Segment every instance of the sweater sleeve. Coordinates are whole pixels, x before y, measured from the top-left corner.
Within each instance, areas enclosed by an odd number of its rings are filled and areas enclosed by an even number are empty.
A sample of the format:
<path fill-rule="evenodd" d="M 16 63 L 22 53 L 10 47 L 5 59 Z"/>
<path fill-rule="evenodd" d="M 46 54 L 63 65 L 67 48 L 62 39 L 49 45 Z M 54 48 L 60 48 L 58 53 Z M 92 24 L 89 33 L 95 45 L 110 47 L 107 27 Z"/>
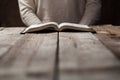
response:
<path fill-rule="evenodd" d="M 38 24 L 42 22 L 40 20 L 35 13 L 36 9 L 35 8 L 35 1 L 33 0 L 18 0 L 20 13 L 22 21 L 23 21 L 26 26 L 31 26 L 29 25 Z"/>
<path fill-rule="evenodd" d="M 86 5 L 84 14 L 80 22 L 80 24 L 83 24 L 90 25 L 94 24 L 97 19 L 98 19 L 100 11 L 101 5 L 101 1 L 99 0 L 86 0 Z"/>

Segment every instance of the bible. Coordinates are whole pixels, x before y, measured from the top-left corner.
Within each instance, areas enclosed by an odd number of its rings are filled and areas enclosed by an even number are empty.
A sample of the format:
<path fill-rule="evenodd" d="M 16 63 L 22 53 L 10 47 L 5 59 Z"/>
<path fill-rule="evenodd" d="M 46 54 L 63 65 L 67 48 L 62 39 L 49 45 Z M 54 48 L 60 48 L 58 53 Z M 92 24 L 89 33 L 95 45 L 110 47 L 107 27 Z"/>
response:
<path fill-rule="evenodd" d="M 49 23 L 38 24 L 32 25 L 28 27 L 22 32 L 20 33 L 24 33 L 22 34 L 32 32 L 39 31 L 49 28 L 55 30 L 56 31 L 60 31 L 68 29 L 80 31 L 88 31 L 92 32 L 94 30 L 92 28 L 87 26 L 87 25 L 80 24 L 70 23 L 63 23 L 59 24 L 55 22 L 47 22 Z"/>

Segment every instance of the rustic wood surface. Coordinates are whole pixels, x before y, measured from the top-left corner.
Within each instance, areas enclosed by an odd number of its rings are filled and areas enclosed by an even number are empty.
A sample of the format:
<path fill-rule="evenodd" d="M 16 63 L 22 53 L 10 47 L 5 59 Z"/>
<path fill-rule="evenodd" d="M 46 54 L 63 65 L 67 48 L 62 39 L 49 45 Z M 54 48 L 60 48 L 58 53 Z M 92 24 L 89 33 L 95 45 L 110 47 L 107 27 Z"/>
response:
<path fill-rule="evenodd" d="M 120 60 L 119 62 L 120 56 L 120 30 L 119 26 L 105 25 L 101 26 L 93 26 L 93 27 L 96 32 L 97 33 L 83 32 L 63 32 L 57 33 L 59 32 L 43 33 L 38 33 L 20 34 L 20 32 L 25 28 L 21 27 L 12 27 L 8 28 L 2 27 L 0 29 L 0 80 L 116 80 L 120 79 Z"/>
<path fill-rule="evenodd" d="M 92 27 L 96 30 L 97 34 L 94 35 L 98 38 L 99 38 L 100 41 L 114 53 L 114 55 L 116 55 L 119 59 L 120 55 L 120 26 L 105 25 L 104 25 L 102 26 L 98 26 Z"/>
<path fill-rule="evenodd" d="M 7 52 L 10 47 L 14 45 L 16 41 L 20 39 L 23 35 L 18 34 L 21 33 L 19 32 L 23 30 L 23 28 L 6 28 L 2 27 L 0 30 L 0 56 L 1 56 L 6 52 Z"/>
<path fill-rule="evenodd" d="M 7 28 L 1 31 L 0 32 L 0 51 L 3 51 L 1 52 L 0 63 L 0 80 L 39 80 L 51 80 L 53 79 L 53 75 L 55 64 L 54 65 L 56 51 L 57 45 L 56 47 L 57 41 L 57 33 L 41 34 L 29 34 L 21 35 L 20 33 L 23 29 L 23 27 L 21 31 L 21 28 Z"/>
<path fill-rule="evenodd" d="M 100 42 L 97 38 L 90 33 L 60 33 L 59 42 L 60 42 L 59 47 L 60 45 L 60 51 L 59 55 L 60 61 L 60 80 L 93 80 L 112 80 L 116 78 L 116 77 L 118 78 L 120 74 L 118 75 L 115 74 L 120 73 L 120 71 L 113 70 L 114 68 L 119 67 L 120 67 L 120 63 L 118 59 Z M 114 74 L 116 75 L 113 75 Z"/>

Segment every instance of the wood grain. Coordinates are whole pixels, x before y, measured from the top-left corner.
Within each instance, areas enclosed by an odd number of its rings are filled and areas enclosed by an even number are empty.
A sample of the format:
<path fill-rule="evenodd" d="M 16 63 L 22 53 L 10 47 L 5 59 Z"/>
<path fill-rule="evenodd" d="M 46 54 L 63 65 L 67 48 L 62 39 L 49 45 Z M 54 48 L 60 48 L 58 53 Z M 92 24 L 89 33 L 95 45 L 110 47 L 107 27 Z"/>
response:
<path fill-rule="evenodd" d="M 120 63 L 118 59 L 113 55 L 111 51 L 110 51 L 94 36 L 90 33 L 86 33 L 82 32 L 84 33 L 60 33 L 59 42 L 60 42 L 59 46 L 60 46 L 59 56 L 60 62 L 59 61 L 60 73 L 60 80 L 108 80 L 119 79 L 120 69 L 119 70 Z"/>
<path fill-rule="evenodd" d="M 3 53 L 4 55 L 6 51 L 7 52 L 10 47 L 16 44 L 15 43 L 15 42 L 20 39 L 23 35 L 20 35 L 20 32 L 25 28 L 20 27 L 22 28 L 17 27 L 15 28 L 10 27 L 12 28 L 6 28 L 2 27 L 0 31 L 0 57 L 2 57 Z"/>
<path fill-rule="evenodd" d="M 109 25 L 106 25 L 102 26 L 96 26 L 92 27 L 96 30 L 97 34 L 94 35 L 104 44 L 104 45 L 110 49 L 113 53 L 114 54 L 119 58 L 120 58 L 120 26 L 113 26 L 111 25 L 107 26 Z"/>
<path fill-rule="evenodd" d="M 12 27 L 8 28 L 2 27 L 0 29 L 0 80 L 116 80 L 120 79 L 120 62 L 119 58 L 116 57 L 119 56 L 120 49 L 119 42 L 120 44 L 119 33 L 119 27 L 112 27 L 112 25 L 106 25 L 101 27 L 101 26 L 94 27 L 97 33 L 93 34 L 88 32 L 64 32 L 56 33 L 58 32 L 50 33 L 30 33 L 21 35 L 20 32 L 25 28 L 19 27 L 14 28 Z M 115 56 L 114 53 L 118 53 Z"/>
<path fill-rule="evenodd" d="M 96 34 L 96 37 L 107 47 L 112 51 L 115 56 L 116 54 L 116 57 L 120 58 L 120 38 L 118 37 L 117 37 L 113 36 L 115 37 L 103 34 Z"/>
<path fill-rule="evenodd" d="M 100 25 L 96 26 L 90 26 L 99 34 L 100 33 L 112 35 L 120 35 L 120 26 L 107 25 Z"/>
<path fill-rule="evenodd" d="M 28 34 L 22 35 L 22 37 L 15 42 L 7 51 L 8 52 L 4 52 L 5 56 L 4 54 L 0 59 L 0 79 L 3 80 L 39 80 L 52 80 L 54 75 L 55 57 L 57 45 L 57 33 L 52 33 L 46 34 L 48 33 L 39 34 L 35 34 L 36 33 L 32 34 Z M 5 34 L 10 35 L 12 31 L 12 30 L 10 31 L 9 29 L 10 33 L 9 34 L 7 33 Z M 5 41 L 4 44 L 6 43 L 7 45 L 7 41 Z M 13 34 L 12 36 L 14 36 Z M 10 42 L 9 40 L 8 42 Z"/>

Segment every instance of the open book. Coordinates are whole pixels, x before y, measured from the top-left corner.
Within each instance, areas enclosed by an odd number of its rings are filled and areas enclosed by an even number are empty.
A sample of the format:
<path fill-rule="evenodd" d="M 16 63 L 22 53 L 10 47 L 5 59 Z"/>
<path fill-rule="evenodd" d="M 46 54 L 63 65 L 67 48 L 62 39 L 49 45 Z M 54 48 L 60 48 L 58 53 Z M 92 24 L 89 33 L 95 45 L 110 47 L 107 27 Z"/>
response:
<path fill-rule="evenodd" d="M 79 24 L 71 23 L 63 23 L 59 24 L 55 22 L 47 22 L 49 23 L 38 24 L 32 25 L 26 28 L 22 33 L 26 33 L 38 31 L 43 30 L 49 28 L 50 28 L 57 31 L 61 31 L 67 29 L 75 30 L 82 31 L 92 31 L 94 30 L 86 25 Z"/>

